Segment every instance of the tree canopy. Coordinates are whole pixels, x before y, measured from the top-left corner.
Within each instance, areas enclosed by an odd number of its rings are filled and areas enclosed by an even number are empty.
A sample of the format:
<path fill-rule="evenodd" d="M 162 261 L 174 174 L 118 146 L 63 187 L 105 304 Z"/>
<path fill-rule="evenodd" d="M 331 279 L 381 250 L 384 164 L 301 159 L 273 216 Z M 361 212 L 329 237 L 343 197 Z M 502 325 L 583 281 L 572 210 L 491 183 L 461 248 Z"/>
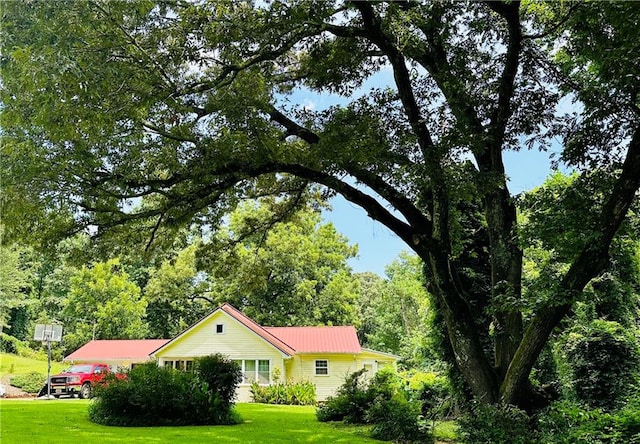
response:
<path fill-rule="evenodd" d="M 355 322 L 353 306 L 358 294 L 358 283 L 346 261 L 357 255 L 357 247 L 350 245 L 331 223 L 321 223 L 321 214 L 308 207 L 289 215 L 288 219 L 273 223 L 277 218 L 268 202 L 247 202 L 231 213 L 228 224 L 216 233 L 210 244 L 204 247 L 205 269 L 209 270 L 212 297 L 218 304 L 229 302 L 261 325 L 283 326 L 304 325 L 349 325 Z"/>
<path fill-rule="evenodd" d="M 640 45 L 635 26 L 640 18 L 640 5 L 634 2 L 581 2 L 495 1 L 479 2 L 433 1 L 367 2 L 302 0 L 285 2 L 140 0 L 128 2 L 74 1 L 8 2 L 3 7 L 1 75 L 3 211 L 8 237 L 48 236 L 98 226 L 96 236 L 129 223 L 152 239 L 160 232 L 185 225 L 215 226 L 243 199 L 274 194 L 274 205 L 284 213 L 307 199 L 310 182 L 322 185 L 328 194 L 339 193 L 396 234 L 424 261 L 428 285 L 443 316 L 456 362 L 473 393 L 484 401 L 526 404 L 531 396 L 529 373 L 551 333 L 567 314 L 584 287 L 606 267 L 612 240 L 624 220 L 640 186 Z M 503 157 L 508 150 L 545 149 L 559 139 L 560 160 L 586 176 L 596 172 L 588 239 L 566 254 L 566 268 L 560 271 L 552 298 L 531 306 L 525 320 L 522 307 L 522 256 L 515 202 L 508 189 Z M 343 103 L 317 112 L 288 101 L 290 94 L 303 88 L 342 97 Z M 382 71 L 392 72 L 393 84 L 363 90 L 363 85 Z M 471 288 L 475 276 L 486 276 L 487 287 Z M 469 245 L 481 254 L 464 254 Z"/>

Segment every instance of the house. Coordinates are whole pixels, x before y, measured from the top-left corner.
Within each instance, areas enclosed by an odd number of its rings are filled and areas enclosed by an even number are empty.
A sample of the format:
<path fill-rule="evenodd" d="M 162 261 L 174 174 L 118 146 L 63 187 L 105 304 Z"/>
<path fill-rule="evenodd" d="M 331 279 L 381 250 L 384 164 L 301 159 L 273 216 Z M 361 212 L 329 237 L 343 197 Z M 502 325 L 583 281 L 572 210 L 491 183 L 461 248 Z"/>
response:
<path fill-rule="evenodd" d="M 238 389 L 238 402 L 251 402 L 250 387 L 253 380 L 263 385 L 281 381 L 293 381 L 308 380 L 315 384 L 317 399 L 321 401 L 332 395 L 343 383 L 348 374 L 364 368 L 372 375 L 384 366 L 392 365 L 400 358 L 394 355 L 361 348 L 355 328 L 350 326 L 294 327 L 265 327 L 261 326 L 230 305 L 223 304 L 198 322 L 150 353 L 157 360 L 159 365 L 188 370 L 192 367 L 194 358 L 219 353 L 237 362 L 242 369 L 243 377 Z"/>
<path fill-rule="evenodd" d="M 151 353 L 169 341 L 166 339 L 153 339 L 151 340 L 92 340 L 64 358 L 64 361 L 74 364 L 99 362 L 108 364 L 114 370 L 118 368 L 130 369 L 132 366 L 152 360 Z"/>

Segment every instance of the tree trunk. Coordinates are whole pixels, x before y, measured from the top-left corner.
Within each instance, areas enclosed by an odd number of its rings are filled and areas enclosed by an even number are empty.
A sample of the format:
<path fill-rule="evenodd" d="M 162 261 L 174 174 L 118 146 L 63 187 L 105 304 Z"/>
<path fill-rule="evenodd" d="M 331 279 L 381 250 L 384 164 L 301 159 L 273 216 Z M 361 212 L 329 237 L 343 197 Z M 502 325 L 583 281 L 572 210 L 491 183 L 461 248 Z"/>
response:
<path fill-rule="evenodd" d="M 438 306 L 443 316 L 449 341 L 454 354 L 455 363 L 476 398 L 488 403 L 494 403 L 498 401 L 499 387 L 495 372 L 482 346 L 473 313 L 464 297 L 457 278 L 455 269 L 451 265 L 442 255 L 429 254 L 428 270 L 431 274 L 430 285 L 430 292 L 437 298 Z"/>

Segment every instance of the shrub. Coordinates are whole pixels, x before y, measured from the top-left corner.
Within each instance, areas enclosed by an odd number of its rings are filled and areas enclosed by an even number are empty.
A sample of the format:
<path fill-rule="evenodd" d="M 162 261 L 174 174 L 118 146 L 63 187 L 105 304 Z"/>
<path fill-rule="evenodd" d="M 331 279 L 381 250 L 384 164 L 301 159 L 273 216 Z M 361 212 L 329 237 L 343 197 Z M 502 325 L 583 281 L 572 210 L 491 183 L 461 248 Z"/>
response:
<path fill-rule="evenodd" d="M 242 378 L 242 374 L 241 369 L 238 364 L 226 358 L 220 354 L 216 354 L 208 356 L 202 357 L 196 359 L 194 365 L 194 373 L 200 381 L 206 383 L 206 389 L 211 393 L 214 398 L 219 398 L 219 404 L 227 408 L 233 405 L 236 395 L 236 389 Z"/>
<path fill-rule="evenodd" d="M 5 333 L 0 333 L 0 351 L 6 353 L 14 354 L 18 354 L 18 344 L 20 341 L 16 338 Z"/>
<path fill-rule="evenodd" d="M 582 401 L 592 408 L 603 408 L 611 410 L 623 405 L 626 397 L 632 392 L 638 379 L 638 370 L 640 366 L 640 355 L 637 342 L 632 333 L 626 330 L 618 323 L 609 321 L 597 320 L 585 325 L 581 325 L 567 336 L 564 346 L 566 359 L 570 369 L 571 384 L 578 399 Z"/>
<path fill-rule="evenodd" d="M 316 396 L 315 385 L 308 381 L 302 381 L 300 382 L 278 383 L 266 386 L 261 386 L 255 382 L 251 384 L 251 391 L 254 402 L 269 404 L 304 405 L 316 405 Z"/>
<path fill-rule="evenodd" d="M 96 387 L 94 400 L 89 409 L 89 416 L 92 421 L 103 425 L 134 426 L 227 424 L 234 424 L 242 421 L 233 410 L 228 388 L 215 385 L 215 381 L 234 381 L 236 376 L 226 376 L 220 372 L 211 371 L 212 367 L 205 364 L 206 369 L 200 373 L 208 377 L 208 381 L 202 380 L 199 374 L 182 372 L 171 369 L 158 367 L 154 362 L 134 367 L 127 375 L 126 379 L 118 379 L 111 374 L 104 386 Z M 236 366 L 230 368 L 235 371 Z"/>
<path fill-rule="evenodd" d="M 540 414 L 538 418 L 539 440 L 540 444 L 593 444 L 597 443 L 618 444 L 640 444 L 640 402 L 632 403 L 615 413 L 606 412 L 601 409 L 593 409 L 585 408 L 576 402 L 564 401 L 553 404 L 547 411 Z"/>
<path fill-rule="evenodd" d="M 375 394 L 368 390 L 364 375 L 367 371 L 363 369 L 347 376 L 344 383 L 338 390 L 335 396 L 328 398 L 325 404 L 319 407 L 316 413 L 317 419 L 322 422 L 333 421 L 343 421 L 354 424 L 362 424 L 366 422 L 366 410 L 373 400 Z"/>
<path fill-rule="evenodd" d="M 37 393 L 42 387 L 45 383 L 46 379 L 46 375 L 38 372 L 31 372 L 29 373 L 15 376 L 11 378 L 10 383 L 12 385 L 19 388 L 28 393 Z"/>
<path fill-rule="evenodd" d="M 418 400 L 422 404 L 421 409 L 421 413 L 425 418 L 433 420 L 440 420 L 449 419 L 453 417 L 457 408 L 451 385 L 448 379 L 445 377 L 433 372 L 418 372 L 412 371 L 402 375 L 406 380 L 406 389 L 409 395 L 409 399 Z"/>
<path fill-rule="evenodd" d="M 459 429 L 462 440 L 465 444 L 538 444 L 536 437 L 530 425 L 530 419 L 526 412 L 513 406 L 478 404 L 470 412 L 459 419 Z"/>
<path fill-rule="evenodd" d="M 372 431 L 372 437 L 376 439 L 407 443 L 410 442 L 420 442 L 422 443 L 433 442 L 433 437 L 428 432 L 426 426 L 419 423 L 420 413 L 420 403 L 416 401 L 408 401 L 401 392 L 388 399 L 380 398 L 376 399 L 367 412 L 367 422 L 374 424 Z"/>
<path fill-rule="evenodd" d="M 331 397 L 317 411 L 317 417 L 319 421 L 337 421 L 342 420 L 347 423 L 373 424 L 372 436 L 378 439 L 400 442 L 431 442 L 433 438 L 420 423 L 420 402 L 408 400 L 402 379 L 392 370 L 383 369 L 375 374 L 368 384 L 363 378 L 365 371 L 363 370 L 353 373 L 346 378 L 345 382 L 339 389 L 335 397 Z"/>

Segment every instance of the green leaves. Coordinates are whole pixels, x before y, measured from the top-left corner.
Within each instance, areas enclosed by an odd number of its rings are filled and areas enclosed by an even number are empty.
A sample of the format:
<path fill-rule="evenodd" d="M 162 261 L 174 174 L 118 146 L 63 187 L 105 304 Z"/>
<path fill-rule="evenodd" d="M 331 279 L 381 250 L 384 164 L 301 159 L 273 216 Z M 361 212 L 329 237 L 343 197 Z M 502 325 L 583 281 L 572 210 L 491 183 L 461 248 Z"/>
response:
<path fill-rule="evenodd" d="M 120 269 L 120 263 L 116 258 L 105 262 L 92 264 L 92 267 L 84 267 L 72 276 L 70 292 L 64 309 L 65 325 L 66 332 L 65 343 L 70 349 L 75 349 L 91 339 L 136 339 L 145 338 L 147 331 L 147 326 L 144 320 L 147 301 L 141 297 L 139 288 L 129 280 L 127 274 Z"/>
<path fill-rule="evenodd" d="M 209 273 L 217 303 L 229 302 L 262 325 L 284 326 L 289 325 L 337 325 L 352 324 L 355 320 L 353 305 L 358 293 L 358 286 L 346 262 L 351 257 L 355 256 L 358 248 L 349 245 L 344 237 L 338 234 L 332 224 L 321 224 L 320 214 L 309 209 L 291 213 L 277 213 L 278 206 L 271 207 L 267 201 L 243 205 L 230 216 L 228 232 L 220 232 L 209 247 L 214 251 L 202 258 L 209 261 L 206 268 Z"/>

